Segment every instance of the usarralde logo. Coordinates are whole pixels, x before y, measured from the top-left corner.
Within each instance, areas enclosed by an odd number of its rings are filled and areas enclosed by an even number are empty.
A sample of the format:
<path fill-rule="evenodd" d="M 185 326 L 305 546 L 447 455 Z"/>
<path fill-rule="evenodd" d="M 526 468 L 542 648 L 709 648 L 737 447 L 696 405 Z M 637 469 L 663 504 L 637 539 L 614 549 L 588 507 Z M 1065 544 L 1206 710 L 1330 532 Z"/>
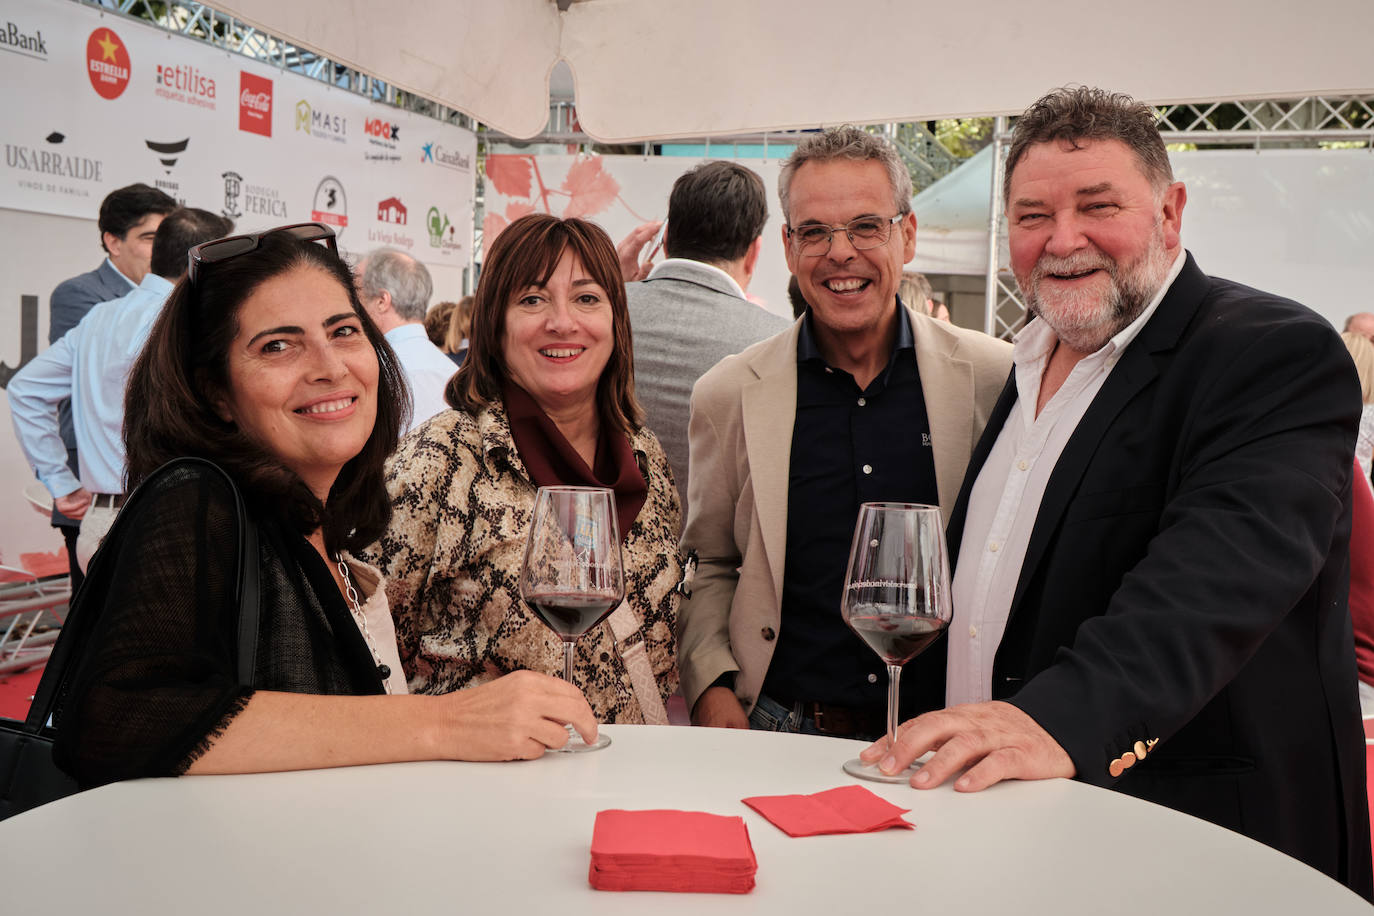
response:
<path fill-rule="evenodd" d="M 40 60 L 47 60 L 48 53 L 45 42 L 39 30 L 35 29 L 31 34 L 25 32 L 14 22 L 8 21 L 0 32 L 0 50 L 7 51 Z"/>
<path fill-rule="evenodd" d="M 306 133 L 317 138 L 328 139 L 338 142 L 346 142 L 347 120 L 340 114 L 329 114 L 314 107 L 303 98 L 296 103 L 295 129 Z"/>
<path fill-rule="evenodd" d="M 110 100 L 117 98 L 124 92 L 130 81 L 131 66 L 129 53 L 123 42 L 110 28 L 101 27 L 90 34 L 87 44 L 87 73 L 93 88 L 101 97 Z"/>

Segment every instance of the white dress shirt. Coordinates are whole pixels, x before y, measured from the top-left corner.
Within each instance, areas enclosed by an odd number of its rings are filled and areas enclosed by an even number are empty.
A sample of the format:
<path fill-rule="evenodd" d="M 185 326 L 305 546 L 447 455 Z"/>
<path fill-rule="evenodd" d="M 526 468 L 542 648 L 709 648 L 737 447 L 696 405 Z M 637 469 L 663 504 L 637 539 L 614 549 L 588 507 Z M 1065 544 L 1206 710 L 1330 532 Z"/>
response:
<path fill-rule="evenodd" d="M 120 493 L 124 492 L 125 454 L 122 433 L 125 389 L 132 364 L 143 348 L 153 323 L 173 288 L 172 282 L 150 272 L 128 295 L 94 305 L 76 326 L 22 368 L 9 382 L 8 392 L 14 429 L 25 454 L 40 480 L 55 498 L 67 495 L 82 487 L 93 493 Z M 67 467 L 67 452 L 59 433 L 58 404 L 70 397 L 79 463 L 79 480 Z"/>
<path fill-rule="evenodd" d="M 422 323 L 406 323 L 391 330 L 384 335 L 397 357 L 410 390 L 413 407 L 411 423 L 403 432 L 408 432 L 449 407 L 444 398 L 444 391 L 448 381 L 458 368 L 450 358 L 430 341 Z"/>
<path fill-rule="evenodd" d="M 1047 483 L 1069 439 L 1124 351 L 1152 316 L 1185 263 L 1181 248 L 1159 291 L 1140 315 L 1096 352 L 1078 362 L 1060 388 L 1036 416 L 1042 377 L 1059 339 L 1045 321 L 1035 318 L 1016 336 L 1013 355 L 1018 398 L 971 490 L 952 588 L 954 615 L 949 631 L 946 706 L 992 700 L 991 685 L 994 658 L 1003 635 L 1028 545 Z"/>

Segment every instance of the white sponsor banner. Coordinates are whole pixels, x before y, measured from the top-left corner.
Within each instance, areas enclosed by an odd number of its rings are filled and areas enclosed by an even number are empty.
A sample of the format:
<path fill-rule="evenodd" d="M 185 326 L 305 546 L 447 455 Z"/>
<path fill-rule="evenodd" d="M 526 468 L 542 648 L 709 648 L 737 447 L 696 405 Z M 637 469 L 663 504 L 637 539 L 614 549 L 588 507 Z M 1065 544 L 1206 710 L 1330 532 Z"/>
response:
<path fill-rule="evenodd" d="M 486 189 L 483 233 L 486 247 L 512 220 L 532 212 L 544 212 L 563 217 L 581 217 L 600 224 L 617 244 L 638 224 L 665 218 L 672 184 L 680 175 L 708 159 L 684 157 L 498 154 L 486 158 Z M 790 275 L 785 262 L 781 234 L 784 223 L 776 197 L 777 179 L 782 160 L 738 159 L 739 163 L 761 175 L 768 197 L 769 219 L 763 231 L 763 245 L 756 272 L 747 292 L 751 298 L 769 310 L 790 319 L 791 310 L 786 291 Z"/>
<path fill-rule="evenodd" d="M 48 341 L 48 312 L 51 289 L 68 277 L 94 269 L 103 260 L 95 220 L 101 200 L 112 190 L 137 181 L 155 185 L 184 204 L 226 214 L 242 233 L 291 222 L 323 221 L 338 229 L 341 249 L 354 256 L 385 244 L 407 251 L 430 266 L 437 300 L 460 298 L 471 258 L 476 137 L 471 131 L 368 101 L 362 97 L 142 23 L 63 0 L 0 0 L 0 83 L 7 88 L 0 137 L 0 237 L 5 239 L 5 266 L 0 272 L 0 387 Z M 0 481 L 0 563 L 51 571 L 55 562 L 65 569 L 61 538 L 25 501 L 22 490 L 35 480 L 10 430 L 8 403 L 0 398 Z"/>
<path fill-rule="evenodd" d="M 357 95 L 128 19 L 58 0 L 0 0 L 0 82 L 24 91 L 7 93 L 0 168 L 0 207 L 93 219 L 106 192 L 138 180 L 155 185 L 185 204 L 218 211 L 235 220 L 240 232 L 314 219 L 335 226 L 342 246 L 356 254 L 385 243 L 403 249 L 429 264 L 461 269 L 470 265 L 476 142 L 473 132 L 369 101 Z M 461 294 L 461 275 L 441 287 L 445 298 Z"/>

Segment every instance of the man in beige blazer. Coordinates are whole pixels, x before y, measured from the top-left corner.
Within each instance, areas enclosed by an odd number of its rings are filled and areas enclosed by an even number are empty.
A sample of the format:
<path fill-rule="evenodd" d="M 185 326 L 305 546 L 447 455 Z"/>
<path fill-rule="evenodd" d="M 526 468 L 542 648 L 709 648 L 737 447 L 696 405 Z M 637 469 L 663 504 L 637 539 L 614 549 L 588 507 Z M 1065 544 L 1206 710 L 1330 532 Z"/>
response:
<path fill-rule="evenodd" d="M 684 693 L 694 724 L 872 737 L 883 732 L 884 665 L 843 626 L 838 599 L 859 502 L 877 499 L 939 503 L 947 519 L 972 452 L 1011 367 L 1011 345 L 905 309 L 896 294 L 903 266 L 914 257 L 916 224 L 909 207 L 912 186 L 904 165 L 888 142 L 853 128 L 841 128 L 808 138 L 785 164 L 779 180 L 787 261 L 811 307 L 790 329 L 719 362 L 693 388 L 689 426 L 689 513 L 682 544 L 700 563 L 679 620 L 679 662 Z M 924 685 L 914 676 L 903 704 L 927 708 L 942 705 L 943 680 Z"/>

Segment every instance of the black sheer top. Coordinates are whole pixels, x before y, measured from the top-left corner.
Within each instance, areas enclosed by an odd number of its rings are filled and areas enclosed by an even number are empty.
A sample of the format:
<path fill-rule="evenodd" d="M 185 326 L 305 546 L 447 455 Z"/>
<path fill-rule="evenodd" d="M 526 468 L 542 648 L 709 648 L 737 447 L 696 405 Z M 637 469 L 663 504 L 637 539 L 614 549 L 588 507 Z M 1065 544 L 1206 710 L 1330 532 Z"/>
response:
<path fill-rule="evenodd" d="M 258 524 L 261 598 L 256 671 L 252 689 L 239 685 L 236 670 L 238 607 L 234 597 L 239 539 L 233 495 L 224 480 L 209 469 L 175 463 L 161 469 L 139 488 L 139 496 L 120 515 L 82 594 L 82 614 L 97 618 L 71 686 L 56 715 L 55 761 L 85 787 L 135 777 L 183 774 L 246 704 L 254 688 L 307 694 L 360 695 L 384 692 L 372 657 L 325 563 L 303 536 L 245 494 L 246 509 Z"/>

